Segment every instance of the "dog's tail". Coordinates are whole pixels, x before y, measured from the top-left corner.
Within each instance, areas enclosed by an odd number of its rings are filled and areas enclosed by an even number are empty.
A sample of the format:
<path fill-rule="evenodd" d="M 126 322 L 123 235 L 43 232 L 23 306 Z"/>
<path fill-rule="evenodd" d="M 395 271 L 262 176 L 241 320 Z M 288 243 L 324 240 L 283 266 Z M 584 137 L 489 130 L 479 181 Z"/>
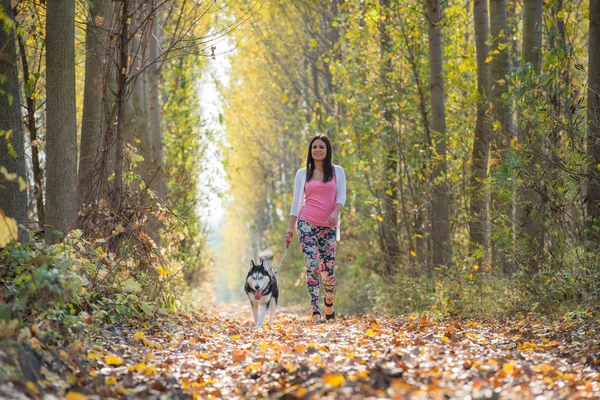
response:
<path fill-rule="evenodd" d="M 259 261 L 264 263 L 265 268 L 270 269 L 272 269 L 273 265 L 273 252 L 270 250 L 265 250 L 260 253 L 259 252 L 258 259 Z"/>

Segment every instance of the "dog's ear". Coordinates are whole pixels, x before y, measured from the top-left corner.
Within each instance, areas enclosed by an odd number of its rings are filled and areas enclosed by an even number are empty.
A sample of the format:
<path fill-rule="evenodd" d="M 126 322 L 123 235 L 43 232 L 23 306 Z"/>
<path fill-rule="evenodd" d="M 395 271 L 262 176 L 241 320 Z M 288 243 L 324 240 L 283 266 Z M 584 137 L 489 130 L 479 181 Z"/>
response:
<path fill-rule="evenodd" d="M 249 270 L 251 270 L 255 265 L 253 260 L 252 259 L 249 267 Z"/>

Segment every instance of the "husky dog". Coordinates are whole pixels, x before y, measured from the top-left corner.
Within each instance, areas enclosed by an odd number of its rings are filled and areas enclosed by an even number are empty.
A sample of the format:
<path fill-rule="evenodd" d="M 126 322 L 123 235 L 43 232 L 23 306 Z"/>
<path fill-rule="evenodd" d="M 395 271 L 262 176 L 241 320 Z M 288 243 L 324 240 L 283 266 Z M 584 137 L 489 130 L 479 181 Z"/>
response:
<path fill-rule="evenodd" d="M 273 257 L 272 253 L 268 252 L 259 256 L 260 264 L 256 265 L 252 259 L 245 283 L 245 291 L 250 301 L 253 313 L 254 321 L 256 327 L 262 327 L 268 310 L 270 314 L 269 321 L 269 327 L 273 326 L 274 319 L 278 302 L 279 292 L 277 281 L 272 269 Z"/>

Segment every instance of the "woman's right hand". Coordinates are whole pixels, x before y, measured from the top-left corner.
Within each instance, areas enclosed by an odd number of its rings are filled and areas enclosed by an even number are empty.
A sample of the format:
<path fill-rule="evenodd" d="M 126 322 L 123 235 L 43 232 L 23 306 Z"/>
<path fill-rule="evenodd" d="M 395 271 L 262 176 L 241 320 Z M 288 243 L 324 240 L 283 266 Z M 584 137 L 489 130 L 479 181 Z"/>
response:
<path fill-rule="evenodd" d="M 286 246 L 289 246 L 291 244 L 293 236 L 293 231 L 288 229 L 288 230 L 285 235 L 286 242 Z"/>

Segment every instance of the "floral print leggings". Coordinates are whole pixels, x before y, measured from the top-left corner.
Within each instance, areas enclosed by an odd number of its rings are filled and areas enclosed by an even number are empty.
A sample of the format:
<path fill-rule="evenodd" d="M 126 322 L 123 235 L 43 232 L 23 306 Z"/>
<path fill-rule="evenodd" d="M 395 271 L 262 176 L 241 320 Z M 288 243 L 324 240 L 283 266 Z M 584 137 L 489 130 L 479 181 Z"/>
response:
<path fill-rule="evenodd" d="M 319 311 L 319 301 L 320 277 L 325 291 L 325 302 L 328 304 L 333 304 L 336 280 L 334 269 L 336 249 L 336 229 L 328 227 L 320 227 L 314 226 L 303 220 L 298 220 L 298 227 L 300 246 L 305 260 L 308 291 L 311 297 L 311 301 L 313 312 Z"/>

